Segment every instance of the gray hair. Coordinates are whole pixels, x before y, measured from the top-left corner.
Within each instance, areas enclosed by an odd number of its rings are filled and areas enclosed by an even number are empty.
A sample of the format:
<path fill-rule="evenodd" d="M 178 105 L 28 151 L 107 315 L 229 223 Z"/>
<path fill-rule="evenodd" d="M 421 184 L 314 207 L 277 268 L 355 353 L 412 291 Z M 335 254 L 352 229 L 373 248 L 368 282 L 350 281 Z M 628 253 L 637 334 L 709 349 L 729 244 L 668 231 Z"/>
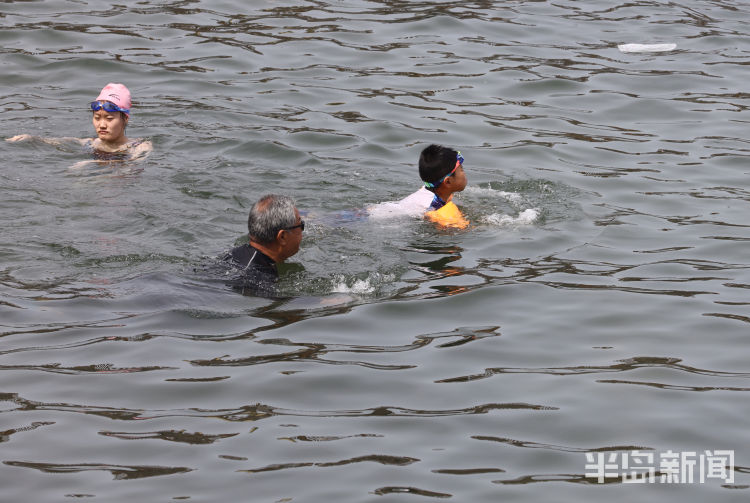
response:
<path fill-rule="evenodd" d="M 269 194 L 262 197 L 251 207 L 248 218 L 248 230 L 250 238 L 262 244 L 269 244 L 275 242 L 278 231 L 284 228 L 296 225 L 295 201 L 289 196 L 273 194 Z"/>

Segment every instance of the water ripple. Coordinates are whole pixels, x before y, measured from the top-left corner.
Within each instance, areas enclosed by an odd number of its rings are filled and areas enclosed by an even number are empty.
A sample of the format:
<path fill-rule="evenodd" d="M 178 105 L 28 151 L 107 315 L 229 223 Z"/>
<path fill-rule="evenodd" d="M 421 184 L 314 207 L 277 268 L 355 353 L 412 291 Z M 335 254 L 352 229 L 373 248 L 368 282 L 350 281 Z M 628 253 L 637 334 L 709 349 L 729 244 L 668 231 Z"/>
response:
<path fill-rule="evenodd" d="M 0 443 L 4 442 L 8 442 L 10 440 L 10 436 L 17 433 L 31 431 L 40 427 L 47 426 L 55 424 L 54 422 L 48 421 L 39 421 L 33 422 L 27 426 L 0 431 Z"/>
<path fill-rule="evenodd" d="M 230 438 L 239 434 L 237 433 L 211 435 L 198 432 L 191 433 L 184 431 L 166 430 L 168 431 L 144 432 L 131 433 L 125 432 L 99 431 L 99 434 L 107 437 L 111 437 L 126 440 L 146 440 L 151 439 L 190 444 L 194 445 L 211 444 L 226 438 Z"/>
<path fill-rule="evenodd" d="M 255 421 L 275 416 L 310 417 L 435 417 L 486 414 L 495 410 L 519 410 L 550 411 L 557 410 L 556 407 L 523 403 L 491 403 L 460 409 L 425 410 L 386 406 L 355 410 L 335 410 L 321 411 L 285 409 L 262 404 L 248 405 L 230 409 L 218 409 L 214 410 L 194 408 L 186 409 L 151 410 L 79 405 L 63 403 L 46 403 L 27 400 L 15 394 L 3 393 L 0 397 L 0 401 L 12 402 L 16 411 L 46 411 L 69 412 L 106 417 L 115 420 L 138 421 L 174 417 L 217 418 L 232 422 Z"/>
<path fill-rule="evenodd" d="M 321 358 L 325 355 L 335 353 L 359 353 L 372 354 L 405 352 L 423 348 L 441 339 L 450 339 L 435 347 L 440 348 L 453 348 L 489 337 L 499 336 L 498 327 L 462 327 L 449 332 L 419 336 L 410 344 L 398 346 L 353 345 L 292 342 L 286 339 L 264 339 L 257 342 L 261 345 L 302 346 L 299 350 L 268 355 L 233 358 L 222 357 L 202 360 L 190 360 L 191 364 L 204 367 L 241 366 L 255 365 L 278 362 L 313 362 L 336 365 L 356 365 L 379 370 L 403 370 L 412 368 L 416 365 L 382 365 L 369 362 L 355 361 L 333 360 Z"/>
<path fill-rule="evenodd" d="M 284 470 L 293 468 L 310 467 L 334 467 L 366 462 L 374 462 L 383 465 L 405 466 L 420 461 L 419 459 L 407 457 L 382 455 L 371 455 L 359 456 L 355 458 L 329 462 L 306 462 L 275 464 L 269 465 L 261 468 L 242 470 L 238 471 L 249 473 L 259 473 L 263 472 Z"/>
<path fill-rule="evenodd" d="M 137 466 L 113 465 L 88 463 L 74 464 L 45 463 L 39 462 L 7 461 L 3 461 L 3 464 L 10 466 L 35 469 L 48 473 L 71 473 L 93 471 L 108 471 L 113 475 L 115 480 L 128 480 L 162 476 L 189 472 L 194 469 L 186 467 L 149 466 L 145 465 Z"/>
<path fill-rule="evenodd" d="M 175 367 L 156 366 L 138 367 L 116 367 L 112 364 L 107 363 L 66 367 L 57 363 L 42 365 L 0 365 L 0 371 L 7 370 L 24 370 L 46 372 L 58 374 L 76 375 L 93 374 L 125 374 L 163 370 L 176 370 Z"/>
<path fill-rule="evenodd" d="M 132 5 L 53 0 L 2 2 L 0 100 L 0 224 L 0 355 L 3 470 L 30 483 L 0 487 L 0 501 L 56 501 L 64 497 L 128 500 L 201 499 L 213 483 L 218 501 L 248 499 L 236 477 L 251 480 L 256 498 L 279 502 L 433 498 L 467 501 L 544 501 L 555 486 L 560 502 L 622 499 L 620 478 L 599 482 L 583 473 L 582 453 L 662 449 L 739 449 L 746 427 L 742 396 L 749 373 L 743 343 L 750 318 L 747 185 L 747 7 L 739 0 L 552 2 L 302 0 L 266 1 L 145 0 Z M 260 299 L 236 295 L 200 265 L 243 240 L 248 208 L 260 193 L 283 192 L 295 196 L 308 223 L 300 252 L 281 270 L 280 298 Z M 443 231 L 420 219 L 377 222 L 362 215 L 369 205 L 401 199 L 419 186 L 416 157 L 429 142 L 461 148 L 470 185 L 455 200 L 473 225 L 463 232 Z M 70 170 L 90 154 L 73 145 L 2 141 L 15 134 L 89 136 L 91 95 L 107 81 L 124 81 L 134 93 L 129 134 L 151 139 L 155 150 L 144 162 Z M 748 467 L 736 466 L 737 485 L 672 488 L 690 503 L 715 490 L 747 488 Z M 675 45 L 669 52 L 633 53 L 618 49 L 626 43 Z M 179 473 L 185 490 L 157 477 Z"/>
<path fill-rule="evenodd" d="M 617 446 L 595 447 L 583 448 L 546 444 L 537 442 L 516 440 L 507 438 L 488 436 L 472 436 L 471 438 L 476 440 L 496 442 L 524 448 L 550 450 L 554 451 L 583 453 L 590 452 L 609 452 L 614 451 L 653 450 L 652 448 L 639 446 Z"/>
<path fill-rule="evenodd" d="M 447 493 L 442 493 L 409 486 L 384 486 L 374 490 L 373 493 L 377 495 L 404 494 L 411 494 L 426 497 L 443 499 L 452 497 L 454 495 Z"/>
<path fill-rule="evenodd" d="M 585 366 L 538 368 L 516 368 L 510 367 L 488 368 L 482 373 L 439 380 L 438 383 L 468 382 L 487 378 L 503 374 L 542 374 L 562 376 L 619 372 L 628 372 L 643 368 L 655 367 L 669 369 L 687 373 L 712 377 L 750 379 L 750 373 L 721 371 L 702 369 L 680 364 L 681 359 L 675 358 L 653 357 L 634 357 L 623 360 L 619 363 L 606 366 Z"/>
<path fill-rule="evenodd" d="M 596 380 L 600 383 L 619 384 L 626 384 L 650 387 L 666 390 L 687 391 L 701 392 L 710 391 L 750 391 L 750 387 L 745 388 L 741 387 L 713 386 L 695 386 L 675 385 L 651 382 L 620 380 Z"/>

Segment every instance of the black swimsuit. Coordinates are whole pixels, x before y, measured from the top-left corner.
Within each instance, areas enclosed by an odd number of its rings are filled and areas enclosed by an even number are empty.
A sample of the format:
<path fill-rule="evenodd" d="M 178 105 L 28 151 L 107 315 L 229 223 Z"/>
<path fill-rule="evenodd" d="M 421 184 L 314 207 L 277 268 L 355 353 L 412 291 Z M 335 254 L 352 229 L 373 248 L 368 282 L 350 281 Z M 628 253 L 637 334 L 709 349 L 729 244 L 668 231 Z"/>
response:
<path fill-rule="evenodd" d="M 226 283 L 244 293 L 260 295 L 268 295 L 274 293 L 274 285 L 278 278 L 278 273 L 275 262 L 269 257 L 250 245 L 246 244 L 235 248 L 225 256 L 223 260 L 231 265 L 233 269 L 231 278 Z"/>
<path fill-rule="evenodd" d="M 92 147 L 92 158 L 97 161 L 122 161 L 127 160 L 130 155 L 129 150 L 143 143 L 144 139 L 137 139 L 130 142 L 125 145 L 125 148 L 114 152 L 99 150 Z"/>

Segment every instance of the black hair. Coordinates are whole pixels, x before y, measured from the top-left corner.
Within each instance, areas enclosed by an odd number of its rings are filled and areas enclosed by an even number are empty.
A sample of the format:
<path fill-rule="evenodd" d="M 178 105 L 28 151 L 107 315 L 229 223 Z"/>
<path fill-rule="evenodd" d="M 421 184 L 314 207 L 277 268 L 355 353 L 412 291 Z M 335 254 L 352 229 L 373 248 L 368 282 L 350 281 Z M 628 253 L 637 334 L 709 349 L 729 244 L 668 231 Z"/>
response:
<path fill-rule="evenodd" d="M 458 152 L 451 148 L 435 144 L 431 144 L 421 152 L 419 160 L 419 173 L 422 181 L 430 183 L 435 183 L 453 170 L 456 166 L 457 156 Z"/>

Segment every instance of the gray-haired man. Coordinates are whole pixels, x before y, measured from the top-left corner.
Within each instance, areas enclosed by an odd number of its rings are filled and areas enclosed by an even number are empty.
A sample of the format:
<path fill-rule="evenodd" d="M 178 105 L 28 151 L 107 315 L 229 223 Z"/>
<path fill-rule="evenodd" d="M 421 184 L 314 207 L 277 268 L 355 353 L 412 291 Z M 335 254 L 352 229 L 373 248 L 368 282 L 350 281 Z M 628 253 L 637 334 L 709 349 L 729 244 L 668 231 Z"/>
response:
<path fill-rule="evenodd" d="M 268 289 L 278 278 L 277 265 L 298 252 L 305 224 L 301 217 L 292 198 L 282 195 L 269 194 L 262 197 L 252 206 L 248 218 L 249 243 L 236 247 L 224 258 L 241 271 L 240 277 L 232 281 L 233 286 L 241 288 L 243 292 L 247 289 L 254 293 Z"/>

